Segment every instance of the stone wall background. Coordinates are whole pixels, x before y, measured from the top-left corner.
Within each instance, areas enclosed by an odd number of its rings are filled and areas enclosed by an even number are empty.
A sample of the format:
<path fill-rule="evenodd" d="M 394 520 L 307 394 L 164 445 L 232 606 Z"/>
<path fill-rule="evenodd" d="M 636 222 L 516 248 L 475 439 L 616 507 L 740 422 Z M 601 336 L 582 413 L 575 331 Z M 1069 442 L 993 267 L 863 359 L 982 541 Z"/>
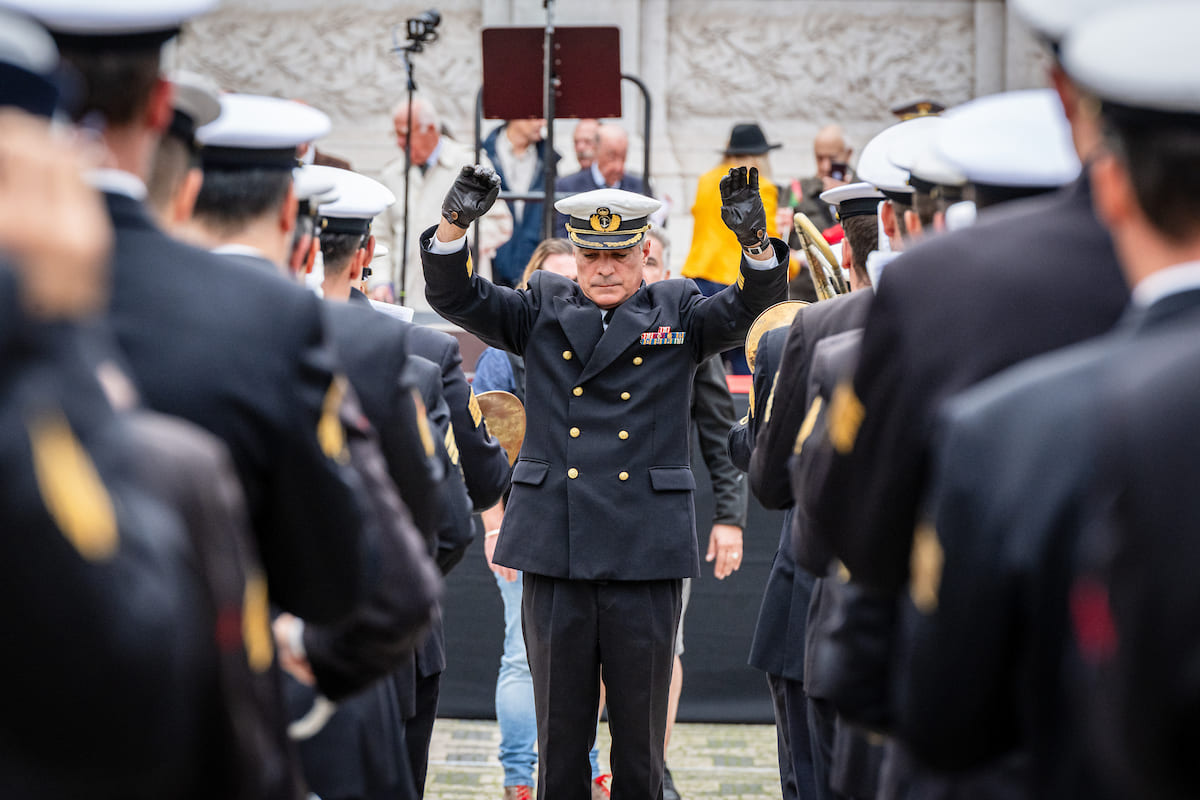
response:
<path fill-rule="evenodd" d="M 642 78 L 652 95 L 652 175 L 657 192 L 672 197 L 672 261 L 677 271 L 690 243 L 690 208 L 697 176 L 714 165 L 734 122 L 758 120 L 771 141 L 785 144 L 770 156 L 777 183 L 814 173 L 811 140 L 817 129 L 829 121 L 843 124 L 856 151 L 892 120 L 890 105 L 927 96 L 951 105 L 981 94 L 1044 84 L 1046 56 L 1002 0 L 607 0 L 557 0 L 554 21 L 560 25 L 615 25 L 621 27 L 622 71 Z M 168 57 L 169 64 L 209 74 L 227 89 L 303 99 L 333 116 L 334 130 L 320 147 L 350 159 L 356 168 L 371 175 L 397 154 L 391 131 L 391 109 L 404 98 L 405 78 L 401 58 L 391 52 L 394 32 L 403 41 L 403 22 L 431 4 L 374 0 L 225 0 L 217 12 L 192 24 Z M 481 84 L 480 32 L 483 27 L 546 24 L 542 0 L 444 0 L 434 5 L 441 13 L 440 39 L 414 58 L 416 85 L 433 100 L 459 140 L 471 141 L 475 96 Z M 625 81 L 622 124 L 631 134 L 630 170 L 641 172 L 643 111 L 640 93 Z M 555 123 L 556 149 L 571 154 L 572 119 Z M 484 121 L 485 133 L 498 122 Z"/>

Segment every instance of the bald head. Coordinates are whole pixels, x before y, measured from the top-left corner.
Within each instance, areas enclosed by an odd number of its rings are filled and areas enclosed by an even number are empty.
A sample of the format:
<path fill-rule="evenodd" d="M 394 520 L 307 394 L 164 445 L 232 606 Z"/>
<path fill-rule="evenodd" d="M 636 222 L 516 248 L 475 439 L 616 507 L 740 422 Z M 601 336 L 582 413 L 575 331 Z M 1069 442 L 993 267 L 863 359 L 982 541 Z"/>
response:
<path fill-rule="evenodd" d="M 440 138 L 439 126 L 440 122 L 435 107 L 424 97 L 414 96 L 412 100 L 412 131 L 411 154 L 413 164 L 425 164 L 432 154 Z M 408 102 L 400 102 L 393 111 L 393 122 L 399 148 L 403 151 L 408 135 Z"/>
<path fill-rule="evenodd" d="M 618 184 L 624 175 L 624 168 L 628 147 L 628 134 L 621 128 L 614 125 L 605 124 L 599 126 L 597 133 L 596 165 L 604 179 L 606 185 L 611 186 Z"/>
<path fill-rule="evenodd" d="M 844 133 L 840 125 L 830 124 L 820 129 L 814 139 L 814 156 L 817 166 L 817 175 L 822 178 L 830 177 L 833 163 L 847 164 L 852 150 L 846 146 Z"/>
<path fill-rule="evenodd" d="M 588 169 L 595 159 L 599 126 L 599 122 L 594 119 L 581 119 L 577 125 L 573 134 L 574 149 L 581 169 Z"/>

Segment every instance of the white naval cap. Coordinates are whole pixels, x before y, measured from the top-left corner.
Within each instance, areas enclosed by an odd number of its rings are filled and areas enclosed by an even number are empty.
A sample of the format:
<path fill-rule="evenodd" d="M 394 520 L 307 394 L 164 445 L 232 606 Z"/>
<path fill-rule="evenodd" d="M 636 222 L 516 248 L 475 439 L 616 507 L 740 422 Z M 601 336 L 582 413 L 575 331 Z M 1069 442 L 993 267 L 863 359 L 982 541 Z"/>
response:
<path fill-rule="evenodd" d="M 304 216 L 315 216 L 317 209 L 321 203 L 333 202 L 338 196 L 336 177 L 332 173 L 337 171 L 335 168 L 315 165 L 304 165 L 293 169 L 293 186 L 299 205 L 299 215 Z"/>
<path fill-rule="evenodd" d="M 393 193 L 380 182 L 353 171 L 335 168 L 326 168 L 332 170 L 338 196 L 336 200 L 321 204 L 318 209 L 321 231 L 330 233 L 369 234 L 372 219 L 396 202 L 396 198 Z"/>
<path fill-rule="evenodd" d="M 661 202 L 653 198 L 620 189 L 603 188 L 566 197 L 555 203 L 555 209 L 569 217 L 566 228 L 570 241 L 580 247 L 588 249 L 620 249 L 634 246 L 641 241 L 650 227 L 649 216 L 661 207 Z"/>
<path fill-rule="evenodd" d="M 1200 115 L 1200 56 L 1196 52 L 1196 35 L 1200 28 L 1200 5 L 1192 0 L 1159 1 L 1112 9 L 1072 29 L 1062 45 L 1062 65 L 1075 82 L 1105 104 L 1172 114 Z"/>
<path fill-rule="evenodd" d="M 1070 128 L 1059 99 L 1052 89 L 1007 92 L 981 97 L 954 108 L 943 115 L 944 124 L 936 137 L 936 145 L 941 155 L 973 184 L 998 187 L 1047 188 L 1060 186 L 1074 180 L 1080 171 L 1080 163 L 1073 145 Z"/>
<path fill-rule="evenodd" d="M 306 104 L 268 96 L 241 94 L 225 94 L 220 97 L 221 112 L 218 119 L 196 130 L 197 141 L 203 146 L 201 156 L 204 166 L 225 169 L 252 168 L 270 168 L 291 169 L 297 165 L 296 147 L 328 135 L 332 123 L 326 114 Z"/>
<path fill-rule="evenodd" d="M 828 204 L 837 206 L 837 214 L 839 221 L 850 217 L 877 214 L 879 201 L 885 199 L 885 195 L 872 184 L 864 181 L 860 181 L 832 188 L 823 192 L 819 196 L 820 200 Z"/>
<path fill-rule="evenodd" d="M 1034 31 L 1052 42 L 1059 42 L 1075 26 L 1099 13 L 1117 6 L 1130 5 L 1130 0 L 1010 0 L 1013 9 Z M 1142 7 L 1143 3 L 1135 3 L 1133 7 Z"/>
<path fill-rule="evenodd" d="M 57 49 L 50 35 L 42 26 L 23 15 L 0 10 L 0 106 L 12 106 L 40 116 L 48 117 L 52 115 L 59 98 L 59 89 L 54 77 L 59 62 Z"/>
<path fill-rule="evenodd" d="M 937 132 L 941 126 L 930 127 L 928 136 L 916 137 L 893 149 L 890 155 L 892 163 L 909 174 L 909 184 L 917 191 L 928 194 L 933 193 L 937 187 L 963 187 L 967 182 L 966 176 L 942 156 L 936 144 Z"/>
<path fill-rule="evenodd" d="M 893 152 L 914 148 L 921 142 L 928 140 L 942 123 L 942 118 L 934 116 L 924 116 L 902 121 L 885 129 L 871 140 L 864 148 L 860 156 L 856 173 L 861 180 L 872 184 L 891 199 L 908 202 L 913 190 L 908 181 L 908 172 L 896 166 L 890 158 Z"/>
<path fill-rule="evenodd" d="M 219 97 L 220 89 L 212 79 L 194 72 L 179 70 L 167 76 L 174 87 L 173 100 L 173 118 L 167 132 L 175 136 L 190 146 L 194 145 L 196 129 L 212 122 L 217 119 L 221 112 Z"/>
<path fill-rule="evenodd" d="M 24 12 L 43 24 L 65 45 L 64 38 L 73 46 L 103 46 L 124 49 L 159 46 L 177 32 L 183 23 L 216 7 L 218 0 L 0 0 L 0 6 Z"/>
<path fill-rule="evenodd" d="M 906 154 L 912 158 L 905 158 L 896 162 L 898 166 L 908 171 L 910 183 L 916 190 L 931 194 L 937 187 L 963 187 L 967 182 L 966 176 L 943 156 L 934 141 L 930 141 L 925 148 L 914 154 Z"/>

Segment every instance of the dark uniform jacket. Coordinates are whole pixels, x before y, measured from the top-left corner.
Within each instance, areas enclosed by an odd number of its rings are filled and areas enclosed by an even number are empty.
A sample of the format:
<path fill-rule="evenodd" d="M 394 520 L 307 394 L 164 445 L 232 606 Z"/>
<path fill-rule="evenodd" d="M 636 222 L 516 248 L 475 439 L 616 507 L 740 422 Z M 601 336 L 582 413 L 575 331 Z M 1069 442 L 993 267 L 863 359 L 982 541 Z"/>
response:
<path fill-rule="evenodd" d="M 442 385 L 439 395 L 444 399 L 449 412 L 456 452 L 452 458 L 461 471 L 474 511 L 479 512 L 494 506 L 508 486 L 511 469 L 507 456 L 499 442 L 491 437 L 486 426 L 482 422 L 482 413 L 462 369 L 462 359 L 457 339 L 451 335 L 425 326 L 401 322 L 406 328 L 405 346 L 408 353 L 421 357 L 438 365 L 441 371 Z M 364 308 L 371 303 L 365 295 L 357 290 L 352 290 L 351 303 Z"/>
<path fill-rule="evenodd" d="M 792 453 L 797 434 L 808 411 L 808 380 L 813 350 L 824 337 L 861 326 L 873 299 L 873 291 L 861 290 L 843 296 L 816 303 L 800 309 L 793 320 L 778 365 L 778 370 L 770 389 L 770 417 L 762 420 L 750 464 L 750 489 L 766 508 L 783 508 L 793 503 L 788 471 L 788 461 Z"/>
<path fill-rule="evenodd" d="M 457 456 L 454 460 L 459 468 L 474 511 L 479 512 L 494 506 L 508 486 L 511 470 L 507 455 L 497 439 L 492 438 L 482 420 L 481 411 L 461 366 L 462 361 L 458 342 L 453 336 L 430 328 L 415 325 L 409 330 L 408 345 L 410 354 L 422 357 L 439 366 L 441 378 L 441 394 L 448 408 Z"/>
<path fill-rule="evenodd" d="M 422 250 L 428 300 L 439 313 L 481 337 L 488 344 L 523 355 L 526 368 L 528 426 L 495 557 L 498 564 L 557 578 L 649 580 L 699 576 L 693 501 L 695 482 L 689 466 L 690 383 L 702 359 L 740 344 L 758 312 L 786 297 L 786 247 L 775 242 L 780 267 L 756 271 L 744 264 L 738 283 L 705 300 L 691 281 L 671 280 L 643 286 L 616 310 L 604 331 L 600 311 L 573 282 L 542 270 L 534 275 L 527 290 L 517 291 L 494 286 L 472 274 L 465 251 L 441 256 Z"/>
<path fill-rule="evenodd" d="M 1096 523 L 1085 532 L 1080 569 L 1070 592 L 1077 610 L 1072 638 L 1091 679 L 1078 689 L 1087 706 L 1081 728 L 1091 731 L 1092 773 L 1115 794 L 1123 797 L 1188 798 L 1200 795 L 1196 765 L 1189 748 L 1179 746 L 1180 733 L 1196 730 L 1196 705 L 1183 699 L 1197 696 L 1196 633 L 1199 582 L 1193 577 L 1197 554 L 1198 505 L 1194 489 L 1200 389 L 1200 351 L 1195 346 L 1195 328 L 1181 334 L 1122 363 L 1101 398 L 1102 428 L 1098 447 Z"/>
<path fill-rule="evenodd" d="M 710 475 L 714 499 L 713 524 L 727 524 L 745 528 L 746 523 L 748 488 L 744 472 L 735 465 L 730 457 L 727 444 L 730 429 L 735 423 L 735 409 L 726 378 L 722 359 L 713 357 L 706 360 L 698 367 L 693 384 L 692 417 L 697 429 L 701 454 Z"/>
<path fill-rule="evenodd" d="M 782 526 L 780 540 L 765 587 L 748 659 L 749 666 L 802 683 L 804 678 L 805 623 L 814 576 L 797 568 L 791 553 L 791 511 L 789 507 Z M 748 470 L 751 451 L 755 445 L 757 429 L 766 414 L 771 385 L 777 370 L 787 330 L 768 330 L 759 341 L 754 374 L 754 405 L 746 421 L 733 427 L 729 435 L 730 447 L 735 463 Z"/>
<path fill-rule="evenodd" d="M 187 419 L 216 434 L 230 450 L 245 492 L 261 559 L 267 572 L 272 600 L 284 609 L 312 621 L 332 620 L 354 608 L 365 592 L 360 512 L 349 474 L 323 451 L 316 432 L 323 417 L 336 423 L 336 404 L 327 403 L 336 362 L 326 340 L 317 297 L 287 281 L 263 260 L 258 269 L 184 245 L 158 230 L 141 204 L 126 196 L 105 194 L 116 233 L 109 318 L 120 348 L 149 407 Z"/>
<path fill-rule="evenodd" d="M 245 604 L 249 579 L 262 586 L 238 484 L 227 454 L 216 439 L 187 423 L 139 411 L 115 411 L 97 378 L 100 370 L 114 390 L 121 381 L 103 331 L 24 320 L 12 294 L 4 294 L 5 323 L 0 329 L 0 515 L 5 521 L 5 578 L 0 584 L 8 646 L 1 673 L 7 689 L 0 728 L 0 797 L 161 797 L 298 798 L 282 740 L 275 736 L 281 722 L 265 605 Z M 136 402 L 136 396 L 118 391 L 124 402 Z"/>
<path fill-rule="evenodd" d="M 822 527 L 838 535 L 838 554 L 857 581 L 897 589 L 907 577 L 910 545 L 920 496 L 926 480 L 928 447 L 935 411 L 948 396 L 1021 360 L 1100 334 L 1112 327 L 1129 298 L 1107 234 L 1093 214 L 1089 188 L 1082 180 L 1053 194 L 996 207 L 972 228 L 934 238 L 906 252 L 888 266 L 867 319 L 860 362 L 845 402 L 830 411 L 831 433 L 836 426 L 844 448 L 835 455 L 813 510 Z"/>
<path fill-rule="evenodd" d="M 1099 402 L 1110 381 L 1150 354 L 1194 340 L 1200 328 L 1200 288 L 1163 298 L 1144 311 L 1134 311 L 1109 335 L 1020 365 L 972 388 L 946 405 L 937 439 L 930 494 L 933 525 L 915 538 L 911 597 L 918 612 L 900 680 L 898 731 L 918 755 L 937 767 L 962 768 L 1017 748 L 1033 750 L 1036 796 L 1103 796 L 1092 765 L 1083 760 L 1088 739 L 1070 699 L 1076 683 L 1063 661 L 1071 635 L 1068 594 L 1076 567 L 1080 532 L 1102 508 L 1089 489 L 1097 480 L 1098 444 L 1108 424 Z M 941 569 L 926 568 L 932 558 L 944 558 Z"/>

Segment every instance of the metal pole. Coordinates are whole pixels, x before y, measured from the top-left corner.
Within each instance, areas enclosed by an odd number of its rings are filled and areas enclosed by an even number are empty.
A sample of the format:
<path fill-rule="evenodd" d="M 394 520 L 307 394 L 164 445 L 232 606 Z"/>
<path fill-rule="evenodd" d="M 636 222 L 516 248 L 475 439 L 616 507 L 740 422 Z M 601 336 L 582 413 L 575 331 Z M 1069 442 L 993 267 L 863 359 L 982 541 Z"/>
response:
<path fill-rule="evenodd" d="M 544 0 L 547 16 L 544 44 L 544 115 L 546 127 L 546 137 L 544 143 L 543 185 L 544 189 L 542 235 L 543 239 L 552 237 L 555 217 L 554 203 L 556 166 L 553 162 L 554 144 L 554 136 L 555 94 L 557 79 L 554 73 L 554 0 Z"/>
<path fill-rule="evenodd" d="M 402 50 L 407 78 L 407 129 L 404 152 L 405 158 L 403 220 L 402 228 L 400 281 L 396 293 L 398 305 L 406 305 L 407 295 L 406 289 L 407 279 L 409 244 L 408 236 L 409 230 L 411 154 L 412 116 L 413 94 L 415 90 L 412 65 L 408 48 Z"/>
<path fill-rule="evenodd" d="M 643 171 L 642 176 L 648 191 L 650 187 L 651 116 L 652 112 L 651 96 L 647 86 L 641 79 L 633 75 L 622 74 L 622 79 L 631 81 L 640 89 L 644 100 L 644 123 L 643 130 L 644 150 Z"/>

